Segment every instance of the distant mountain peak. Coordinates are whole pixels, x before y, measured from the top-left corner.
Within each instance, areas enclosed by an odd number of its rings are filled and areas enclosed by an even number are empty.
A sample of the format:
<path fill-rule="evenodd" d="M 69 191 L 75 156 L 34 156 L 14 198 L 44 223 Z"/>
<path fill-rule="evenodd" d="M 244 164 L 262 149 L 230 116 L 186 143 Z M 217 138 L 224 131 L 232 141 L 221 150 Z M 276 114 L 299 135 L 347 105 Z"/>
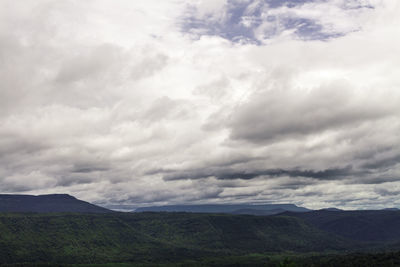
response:
<path fill-rule="evenodd" d="M 50 194 L 36 195 L 18 194 L 0 194 L 0 197 L 5 198 L 21 198 L 25 197 L 32 198 L 52 198 L 77 199 L 73 196 L 68 194 Z"/>
<path fill-rule="evenodd" d="M 112 212 L 112 211 L 102 207 L 97 206 L 92 204 L 78 199 L 68 194 L 59 194 L 37 195 L 22 195 L 4 194 L 0 194 L 0 212 L 30 212 L 37 213 L 60 212 L 92 213 L 103 213 Z"/>

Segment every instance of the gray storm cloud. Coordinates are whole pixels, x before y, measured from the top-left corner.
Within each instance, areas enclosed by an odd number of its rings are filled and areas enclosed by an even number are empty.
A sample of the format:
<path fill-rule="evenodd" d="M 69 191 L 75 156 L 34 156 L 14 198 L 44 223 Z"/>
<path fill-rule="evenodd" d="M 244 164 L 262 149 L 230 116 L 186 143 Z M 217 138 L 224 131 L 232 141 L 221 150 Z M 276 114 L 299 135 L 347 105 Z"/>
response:
<path fill-rule="evenodd" d="M 278 5 L 276 1 L 127 1 L 49 1 L 45 0 L 20 2 L 0 0 L 0 191 L 6 193 L 67 193 L 106 206 L 136 207 L 141 205 L 189 203 L 289 202 L 313 208 L 332 206 L 352 208 L 382 207 L 400 204 L 395 196 L 400 190 L 399 142 L 400 138 L 399 11 L 399 3 L 395 1 L 290 1 Z"/>

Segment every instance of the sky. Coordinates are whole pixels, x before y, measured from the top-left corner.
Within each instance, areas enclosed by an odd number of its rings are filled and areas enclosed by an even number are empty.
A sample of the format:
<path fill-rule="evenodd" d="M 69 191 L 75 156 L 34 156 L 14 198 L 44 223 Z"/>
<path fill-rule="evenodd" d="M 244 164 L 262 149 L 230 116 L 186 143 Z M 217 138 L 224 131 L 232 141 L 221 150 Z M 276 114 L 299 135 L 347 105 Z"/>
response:
<path fill-rule="evenodd" d="M 313 209 L 332 207 L 351 209 L 400 208 L 400 57 L 400 1 L 393 0 L 120 0 L 0 0 L 0 194 L 41 194 L 66 193 L 102 206 L 126 210 L 149 205 L 222 203 L 291 203 Z"/>

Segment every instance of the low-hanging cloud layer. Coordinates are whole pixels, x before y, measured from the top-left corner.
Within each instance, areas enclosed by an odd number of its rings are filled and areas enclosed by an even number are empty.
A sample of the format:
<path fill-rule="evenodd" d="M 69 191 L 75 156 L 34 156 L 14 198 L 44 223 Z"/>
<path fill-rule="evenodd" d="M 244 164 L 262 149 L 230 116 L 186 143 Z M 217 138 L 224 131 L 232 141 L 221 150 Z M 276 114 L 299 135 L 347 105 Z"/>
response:
<path fill-rule="evenodd" d="M 397 0 L 289 0 L 285 1 L 265 0 L 159 0 L 136 1 L 123 0 L 61 1 L 48 0 L 22 1 L 0 0 L 0 193 L 42 194 L 47 193 L 67 193 L 105 206 L 130 209 L 142 205 L 197 203 L 293 203 L 311 208 L 335 207 L 346 208 L 377 208 L 399 206 L 400 180 L 400 4 Z"/>

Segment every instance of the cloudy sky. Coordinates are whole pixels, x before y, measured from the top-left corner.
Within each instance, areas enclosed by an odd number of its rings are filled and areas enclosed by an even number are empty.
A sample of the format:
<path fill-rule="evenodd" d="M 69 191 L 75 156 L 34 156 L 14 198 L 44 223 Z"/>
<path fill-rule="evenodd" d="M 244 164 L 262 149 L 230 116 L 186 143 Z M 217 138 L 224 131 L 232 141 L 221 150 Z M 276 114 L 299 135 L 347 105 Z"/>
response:
<path fill-rule="evenodd" d="M 0 0 L 0 193 L 28 194 L 68 193 L 85 200 L 109 207 L 130 209 L 137 206 L 200 203 L 292 203 L 310 208 L 338 207 L 347 209 L 400 207 L 400 76 L 400 2 L 396 0 L 232 0 Z"/>

